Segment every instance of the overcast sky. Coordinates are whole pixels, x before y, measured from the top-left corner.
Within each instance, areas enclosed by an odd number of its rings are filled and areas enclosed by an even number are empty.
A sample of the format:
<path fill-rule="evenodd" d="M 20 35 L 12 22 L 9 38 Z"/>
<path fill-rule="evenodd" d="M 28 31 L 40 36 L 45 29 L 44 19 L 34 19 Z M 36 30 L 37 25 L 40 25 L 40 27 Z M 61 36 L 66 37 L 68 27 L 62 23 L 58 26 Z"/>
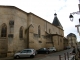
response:
<path fill-rule="evenodd" d="M 59 20 L 63 27 L 64 31 L 64 36 L 67 36 L 69 33 L 73 33 L 77 36 L 77 40 L 80 41 L 80 37 L 78 33 L 77 32 L 77 28 L 74 26 L 79 24 L 78 19 L 79 19 L 79 15 L 76 15 L 75 13 L 73 22 L 70 21 L 69 16 L 70 13 L 79 11 L 78 7 L 79 1 L 80 0 L 0 0 L 0 5 L 6 5 L 15 6 L 27 12 L 31 12 L 44 19 L 50 22 L 51 24 L 53 22 L 54 16 L 55 11 L 57 14 L 57 16 Z"/>

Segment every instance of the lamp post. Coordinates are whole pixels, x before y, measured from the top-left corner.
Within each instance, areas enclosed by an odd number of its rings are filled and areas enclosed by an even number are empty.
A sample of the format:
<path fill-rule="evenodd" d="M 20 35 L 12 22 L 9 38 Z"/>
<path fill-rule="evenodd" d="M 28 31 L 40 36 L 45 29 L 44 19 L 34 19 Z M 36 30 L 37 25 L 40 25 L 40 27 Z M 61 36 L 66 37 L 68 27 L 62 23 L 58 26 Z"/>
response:
<path fill-rule="evenodd" d="M 74 16 L 73 16 L 74 14 L 80 14 L 80 0 L 79 0 L 79 4 L 78 3 L 79 11 L 70 13 L 69 18 L 70 18 L 70 21 L 73 21 Z M 80 27 L 80 18 L 79 18 L 79 24 L 74 26 L 77 27 L 77 31 L 79 33 L 80 36 L 79 26 Z M 77 49 L 76 49 L 76 52 L 77 52 Z M 79 54 L 80 54 L 80 51 L 79 51 Z M 77 47 L 78 48 L 78 47 Z M 79 55 L 80 56 L 80 55 Z"/>
<path fill-rule="evenodd" d="M 79 5 L 78 3 L 79 11 L 70 13 L 70 16 L 69 17 L 72 22 L 74 17 L 72 16 L 75 14 L 80 14 L 80 0 L 79 1 Z"/>
<path fill-rule="evenodd" d="M 79 5 L 78 3 L 79 9 L 79 11 L 70 13 L 69 17 L 71 22 L 72 21 L 73 21 L 74 16 L 72 15 L 76 14 L 80 14 L 80 0 L 79 1 Z M 79 24 L 74 26 L 77 27 L 77 31 L 79 34 L 80 36 L 79 26 L 80 28 L 80 17 L 79 20 Z"/>

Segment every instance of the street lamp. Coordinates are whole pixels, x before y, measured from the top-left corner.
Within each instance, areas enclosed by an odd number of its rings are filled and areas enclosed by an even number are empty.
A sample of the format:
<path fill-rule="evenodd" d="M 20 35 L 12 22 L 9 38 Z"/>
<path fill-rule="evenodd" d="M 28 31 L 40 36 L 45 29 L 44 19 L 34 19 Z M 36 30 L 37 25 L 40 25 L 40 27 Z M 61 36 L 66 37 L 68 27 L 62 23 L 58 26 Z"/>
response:
<path fill-rule="evenodd" d="M 73 21 L 73 17 L 74 18 L 72 14 L 71 13 L 69 17 L 71 21 Z"/>
<path fill-rule="evenodd" d="M 71 13 L 70 13 L 69 17 L 71 22 L 72 20 L 73 22 L 73 17 L 74 19 L 73 15 L 76 14 L 80 14 L 80 0 L 79 1 L 79 5 L 78 3 L 79 11 Z M 74 26 L 77 27 L 77 31 L 79 34 L 80 36 L 79 26 L 80 28 L 80 17 L 79 20 L 79 24 Z M 79 53 L 80 55 L 80 52 Z"/>
<path fill-rule="evenodd" d="M 78 3 L 79 9 L 79 11 L 70 13 L 70 16 L 69 14 L 70 21 L 73 21 L 73 17 L 74 19 L 73 15 L 76 14 L 80 14 L 80 0 L 79 1 L 79 5 Z M 80 17 L 79 20 L 79 24 L 74 26 L 77 27 L 77 31 L 79 34 L 80 35 L 79 29 L 80 25 Z"/>
<path fill-rule="evenodd" d="M 72 20 L 73 22 L 73 17 L 74 19 L 73 15 L 76 14 L 80 14 L 80 11 L 75 12 L 71 13 L 70 13 L 69 17 L 71 22 Z M 80 17 L 79 19 L 79 24 L 80 22 Z"/>
<path fill-rule="evenodd" d="M 69 19 L 70 17 L 70 19 L 72 22 L 74 17 L 72 16 L 75 14 L 80 14 L 80 0 L 79 1 L 79 5 L 78 3 L 79 11 L 71 13 L 70 14 Z"/>

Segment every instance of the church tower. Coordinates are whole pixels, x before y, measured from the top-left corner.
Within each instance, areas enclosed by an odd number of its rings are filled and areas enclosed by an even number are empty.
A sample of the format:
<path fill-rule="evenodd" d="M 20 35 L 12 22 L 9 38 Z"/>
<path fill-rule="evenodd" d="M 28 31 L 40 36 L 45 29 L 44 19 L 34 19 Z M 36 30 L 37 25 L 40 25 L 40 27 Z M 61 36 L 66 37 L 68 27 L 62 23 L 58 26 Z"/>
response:
<path fill-rule="evenodd" d="M 57 19 L 57 14 L 55 12 L 54 17 L 52 24 L 56 26 L 61 28 L 62 30 L 63 28 L 60 22 L 59 21 L 58 17 Z"/>

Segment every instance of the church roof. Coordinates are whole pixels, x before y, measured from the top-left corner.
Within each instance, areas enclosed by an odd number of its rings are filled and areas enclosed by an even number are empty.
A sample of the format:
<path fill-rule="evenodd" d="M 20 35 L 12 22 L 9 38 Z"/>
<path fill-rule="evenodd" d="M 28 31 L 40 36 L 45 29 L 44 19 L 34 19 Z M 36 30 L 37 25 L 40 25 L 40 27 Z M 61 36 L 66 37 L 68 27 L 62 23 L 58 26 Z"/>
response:
<path fill-rule="evenodd" d="M 62 26 L 58 18 L 57 19 L 57 14 L 55 12 L 54 16 L 55 16 L 52 24 L 56 26 L 61 26 L 62 28 Z"/>
<path fill-rule="evenodd" d="M 75 37 L 76 39 L 76 35 L 72 33 L 71 33 L 66 36 L 68 37 Z"/>

